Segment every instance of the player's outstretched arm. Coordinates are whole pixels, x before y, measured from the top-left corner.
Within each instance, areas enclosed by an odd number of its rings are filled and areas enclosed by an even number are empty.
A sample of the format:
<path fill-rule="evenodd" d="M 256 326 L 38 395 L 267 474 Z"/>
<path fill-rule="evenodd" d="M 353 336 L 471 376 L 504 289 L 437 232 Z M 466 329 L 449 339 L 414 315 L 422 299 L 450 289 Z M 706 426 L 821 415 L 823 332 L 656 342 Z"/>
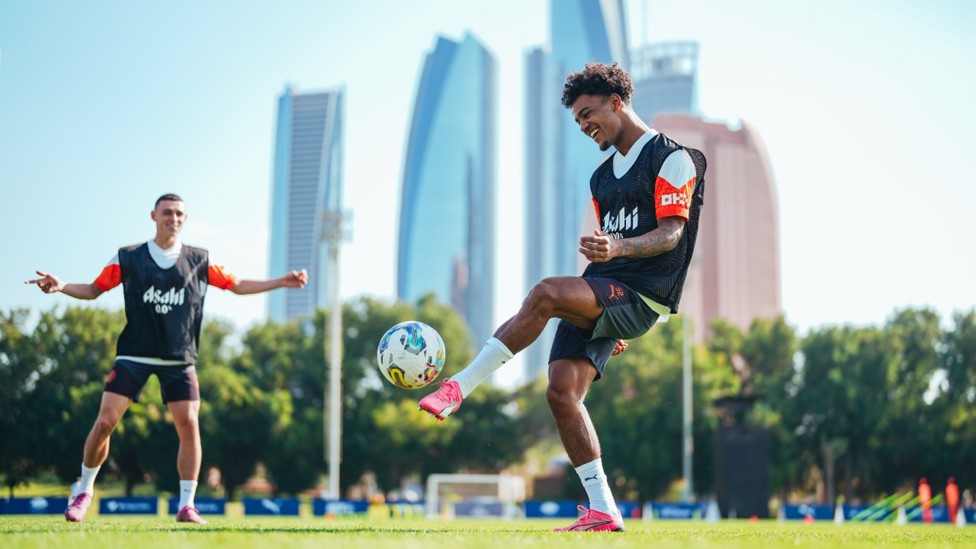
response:
<path fill-rule="evenodd" d="M 52 274 L 39 271 L 35 271 L 41 278 L 25 281 L 25 284 L 36 284 L 43 293 L 55 293 L 60 292 L 78 299 L 89 300 L 95 299 L 103 293 L 103 290 L 94 283 L 86 284 L 73 284 L 65 283 L 56 276 Z"/>
<path fill-rule="evenodd" d="M 228 289 L 232 292 L 239 295 L 243 295 L 261 293 L 280 288 L 303 288 L 307 283 L 308 279 L 308 275 L 305 269 L 291 271 L 279 278 L 263 280 L 240 280 Z"/>
<path fill-rule="evenodd" d="M 658 221 L 658 227 L 640 236 L 622 239 L 615 239 L 599 230 L 595 231 L 593 236 L 585 236 L 581 238 L 579 252 L 592 262 L 604 262 L 617 257 L 651 257 L 674 249 L 680 240 L 683 233 L 685 222 L 684 218 L 678 217 L 666 217 Z"/>

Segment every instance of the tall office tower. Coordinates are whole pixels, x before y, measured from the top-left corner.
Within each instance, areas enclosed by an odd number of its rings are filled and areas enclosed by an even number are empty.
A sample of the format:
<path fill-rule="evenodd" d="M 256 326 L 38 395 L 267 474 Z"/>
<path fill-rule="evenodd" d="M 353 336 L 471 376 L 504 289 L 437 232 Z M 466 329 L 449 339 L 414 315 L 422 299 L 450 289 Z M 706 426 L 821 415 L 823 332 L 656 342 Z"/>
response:
<path fill-rule="evenodd" d="M 559 99 L 552 96 L 550 87 L 544 86 L 547 60 L 546 51 L 542 48 L 534 48 L 525 53 L 524 138 L 524 165 L 525 196 L 524 215 L 525 238 L 524 249 L 525 259 L 524 282 L 526 290 L 542 279 L 559 272 L 556 266 L 557 234 L 556 208 L 553 203 L 556 193 L 554 187 L 555 181 L 551 174 L 552 147 L 547 147 L 547 138 L 552 132 L 547 123 L 551 118 L 552 102 Z"/>
<path fill-rule="evenodd" d="M 549 5 L 550 33 L 548 48 L 537 48 L 526 52 L 526 124 L 525 128 L 526 226 L 526 283 L 527 289 L 546 276 L 579 274 L 578 241 L 586 216 L 592 209 L 589 185 L 590 176 L 606 156 L 593 142 L 581 133 L 570 111 L 562 106 L 560 99 L 567 74 L 583 69 L 587 62 L 619 62 L 625 69 L 628 65 L 628 47 L 623 0 L 552 0 Z M 548 354 L 556 324 L 552 321 L 541 338 L 524 352 L 527 379 L 533 379 L 547 370 Z"/>
<path fill-rule="evenodd" d="M 308 268 L 309 281 L 304 291 L 286 292 L 271 292 L 268 296 L 268 310 L 270 319 L 281 322 L 298 318 L 310 318 L 318 308 L 327 306 L 333 283 L 327 276 L 327 262 L 331 249 L 323 237 L 323 225 L 328 226 L 330 213 L 340 211 L 342 204 L 343 125 L 344 92 L 341 88 L 317 92 L 297 93 L 288 86 L 279 98 L 272 191 L 269 275 L 276 277 L 291 269 Z"/>
<path fill-rule="evenodd" d="M 698 97 L 697 74 L 699 47 L 698 42 L 684 41 L 673 41 L 647 44 L 631 51 L 631 62 L 630 71 L 634 84 L 634 92 L 631 103 L 636 113 L 642 120 L 649 121 L 659 114 L 665 113 L 698 114 Z"/>
<path fill-rule="evenodd" d="M 653 119 L 653 127 L 683 144 L 703 151 L 708 163 L 705 179 L 707 183 L 695 254 L 687 280 L 679 312 L 689 314 L 696 328 L 695 337 L 698 342 L 707 337 L 709 324 L 716 318 L 723 318 L 746 330 L 756 317 L 771 318 L 782 314 L 781 296 L 778 204 L 775 183 L 766 150 L 756 129 L 745 123 L 736 129 L 722 123 L 708 122 L 698 117 L 674 114 L 662 114 Z"/>
<path fill-rule="evenodd" d="M 427 293 L 434 293 L 440 301 L 449 302 L 465 318 L 477 348 L 493 334 L 496 194 L 496 89 L 497 71 L 494 56 L 469 32 L 458 42 L 440 36 L 426 57 L 416 95 L 404 166 L 398 247 L 397 292 L 399 300 L 414 301 Z"/>

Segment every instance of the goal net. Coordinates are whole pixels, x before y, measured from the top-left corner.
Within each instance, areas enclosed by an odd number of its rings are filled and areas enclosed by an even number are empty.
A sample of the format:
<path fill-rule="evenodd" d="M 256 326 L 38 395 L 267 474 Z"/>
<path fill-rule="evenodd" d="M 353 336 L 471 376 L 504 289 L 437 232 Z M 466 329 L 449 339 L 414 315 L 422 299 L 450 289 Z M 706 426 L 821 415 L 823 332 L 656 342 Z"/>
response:
<path fill-rule="evenodd" d="M 525 500 L 525 481 L 522 477 L 507 475 L 470 474 L 434 474 L 427 478 L 425 499 L 427 518 L 447 517 L 514 518 L 518 515 L 518 504 Z"/>

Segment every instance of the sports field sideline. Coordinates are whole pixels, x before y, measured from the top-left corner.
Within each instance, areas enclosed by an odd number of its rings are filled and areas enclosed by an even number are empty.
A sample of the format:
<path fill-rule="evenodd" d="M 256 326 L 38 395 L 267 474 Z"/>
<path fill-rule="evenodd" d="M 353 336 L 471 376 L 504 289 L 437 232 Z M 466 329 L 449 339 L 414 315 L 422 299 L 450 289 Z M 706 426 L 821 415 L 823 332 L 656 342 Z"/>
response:
<path fill-rule="evenodd" d="M 0 548 L 39 547 L 104 548 L 115 547 L 233 547 L 238 548 L 309 547 L 415 548 L 419 549 L 480 547 L 509 549 L 528 547 L 597 547 L 710 548 L 749 548 L 841 547 L 848 548 L 900 547 L 976 547 L 976 532 L 947 525 L 911 525 L 873 524 L 851 525 L 784 523 L 772 520 L 751 523 L 746 521 L 647 523 L 628 520 L 625 533 L 555 533 L 550 530 L 566 522 L 546 519 L 503 521 L 447 521 L 412 519 L 391 521 L 372 519 L 240 518 L 218 517 L 203 526 L 179 524 L 169 518 L 158 517 L 94 518 L 80 524 L 68 523 L 60 516 L 30 517 L 0 517 Z"/>

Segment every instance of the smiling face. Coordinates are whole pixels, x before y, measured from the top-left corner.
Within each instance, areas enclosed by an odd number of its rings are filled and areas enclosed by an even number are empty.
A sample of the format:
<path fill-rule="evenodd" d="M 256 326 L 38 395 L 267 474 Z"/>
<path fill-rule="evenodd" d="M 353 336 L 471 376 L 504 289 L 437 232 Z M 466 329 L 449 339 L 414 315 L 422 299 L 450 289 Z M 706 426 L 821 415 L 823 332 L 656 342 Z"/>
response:
<path fill-rule="evenodd" d="M 608 96 L 581 94 L 573 103 L 571 108 L 575 120 L 579 125 L 581 131 L 597 143 L 601 151 L 606 151 L 619 139 L 621 128 L 620 113 L 624 102 L 616 93 Z"/>
<path fill-rule="evenodd" d="M 180 200 L 160 200 L 150 215 L 156 224 L 157 230 L 157 240 L 169 240 L 174 239 L 179 235 L 186 217 L 185 204 Z"/>

